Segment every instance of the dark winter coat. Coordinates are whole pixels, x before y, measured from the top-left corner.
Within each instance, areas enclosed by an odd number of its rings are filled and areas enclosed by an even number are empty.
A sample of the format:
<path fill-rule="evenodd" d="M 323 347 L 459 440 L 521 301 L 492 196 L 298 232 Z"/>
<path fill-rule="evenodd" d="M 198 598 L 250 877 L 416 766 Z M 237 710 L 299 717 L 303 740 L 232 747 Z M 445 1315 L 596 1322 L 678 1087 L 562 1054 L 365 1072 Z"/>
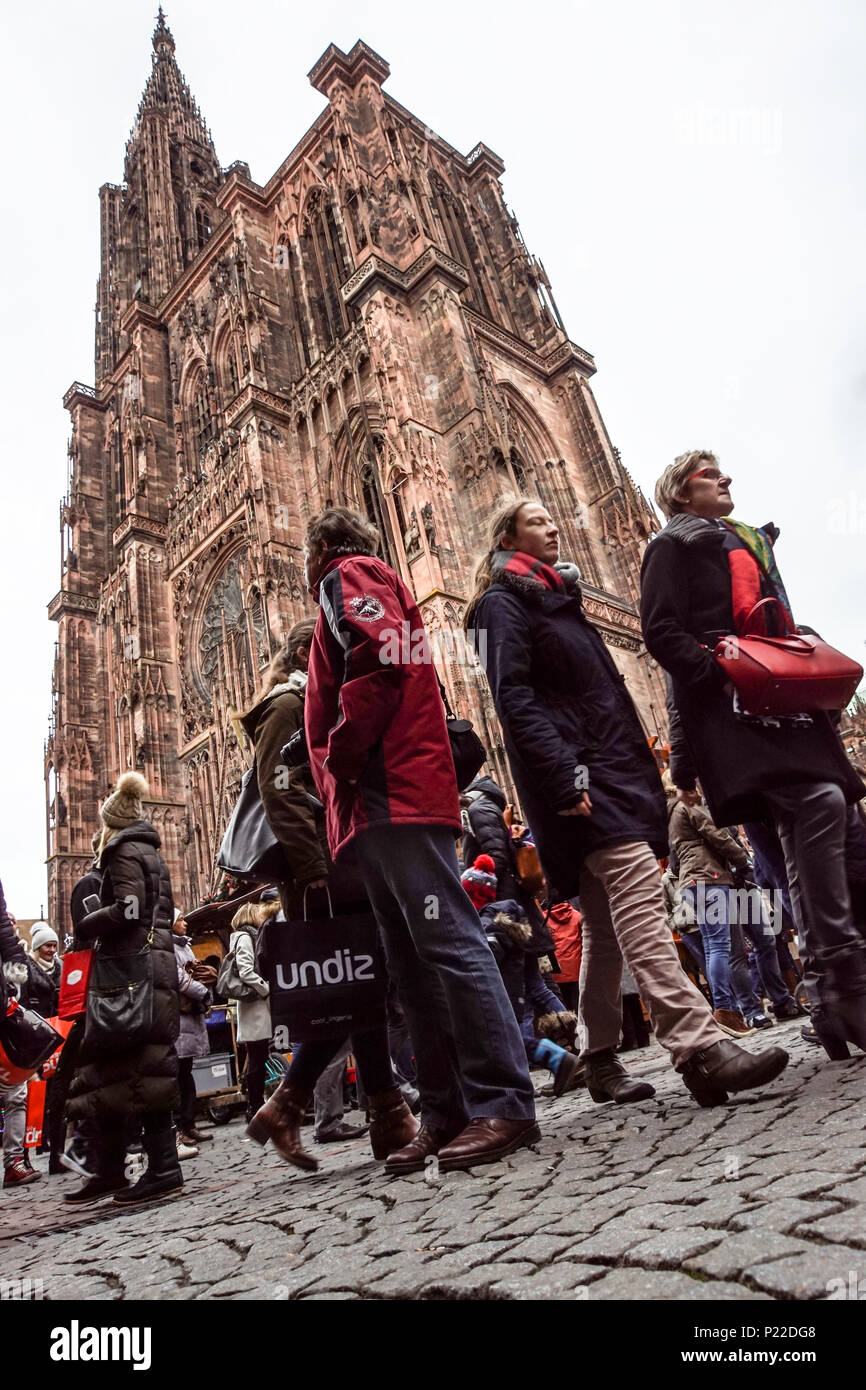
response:
<path fill-rule="evenodd" d="M 336 558 L 327 566 L 316 590 L 320 612 L 311 647 L 305 703 L 305 729 L 313 777 L 326 810 L 328 841 L 334 859 L 366 828 L 376 825 L 444 825 L 459 833 L 461 823 L 456 781 L 443 705 L 421 615 L 409 589 L 389 565 L 373 557 L 355 555 Z"/>
<path fill-rule="evenodd" d="M 770 726 L 744 722 L 735 716 L 723 675 L 711 652 L 718 639 L 734 632 L 730 573 L 722 528 L 700 518 L 683 515 L 675 517 L 648 545 L 642 565 L 641 613 L 644 637 L 648 650 L 672 676 L 674 700 L 712 818 L 719 826 L 769 818 L 762 792 L 767 789 L 802 782 L 832 782 L 842 787 L 850 803 L 866 795 L 866 788 L 849 763 L 830 716 L 826 712 L 814 711 L 812 727 Z M 677 769 L 672 760 L 672 771 L 676 781 Z"/>
<path fill-rule="evenodd" d="M 175 1042 L 179 1033 L 178 982 L 172 930 L 173 902 L 168 868 L 159 853 L 160 837 L 152 824 L 142 820 L 118 832 L 105 846 L 99 863 L 103 871 L 99 910 L 85 917 L 78 926 L 79 937 L 88 944 L 98 940 L 98 951 L 107 955 L 127 955 L 143 948 L 153 923 L 154 1014 L 148 1043 L 130 1048 L 119 1035 L 116 1051 L 94 1053 L 83 1043 L 68 1105 L 70 1119 L 101 1118 L 175 1109 L 179 1103 Z"/>
<path fill-rule="evenodd" d="M 466 790 L 465 797 L 469 802 L 464 811 L 463 820 L 464 829 L 462 851 L 463 863 L 469 867 L 480 854 L 488 854 L 494 861 L 497 883 L 497 899 L 515 898 L 517 883 L 516 868 L 509 827 L 505 824 L 504 813 L 507 804 L 504 790 L 490 777 L 485 775 L 476 778 Z"/>
<path fill-rule="evenodd" d="M 532 954 L 547 955 L 554 951 L 554 940 L 545 926 L 543 917 L 531 893 L 524 889 L 519 879 L 511 832 L 503 817 L 507 803 L 503 789 L 488 775 L 475 779 L 465 793 L 471 800 L 464 812 L 464 829 L 462 853 L 464 865 L 471 865 L 480 854 L 488 854 L 494 861 L 497 883 L 496 888 L 497 900 L 514 899 L 529 919 L 532 930 Z M 465 827 L 468 821 L 469 832 Z"/>
<path fill-rule="evenodd" d="M 50 971 L 45 971 L 32 956 L 27 958 L 28 980 L 25 989 L 28 1006 L 44 1019 L 56 1017 L 62 971 L 62 960 L 56 956 Z"/>
<path fill-rule="evenodd" d="M 485 934 L 499 964 L 505 957 L 514 955 L 523 956 L 531 953 L 532 929 L 526 915 L 517 900 L 507 899 L 485 905 L 480 911 L 479 915 Z"/>
<path fill-rule="evenodd" d="M 70 913 L 72 921 L 73 935 L 72 950 L 80 950 L 86 945 L 79 936 L 79 926 L 87 915 L 87 910 L 84 906 L 84 899 L 92 895 L 99 896 L 102 883 L 102 873 L 94 865 L 77 881 L 72 890 L 70 898 Z"/>
<path fill-rule="evenodd" d="M 658 769 L 623 680 L 598 632 L 585 616 L 578 593 L 554 592 L 506 571 L 481 597 L 470 619 L 474 631 L 486 631 L 486 673 L 504 734 L 506 751 L 524 813 L 533 832 L 553 902 L 579 894 L 581 868 L 590 853 L 619 843 L 647 841 L 658 856 L 667 853 L 666 806 Z M 587 790 L 593 805 L 590 817 L 563 817 L 556 813 L 575 805 L 582 790 Z"/>

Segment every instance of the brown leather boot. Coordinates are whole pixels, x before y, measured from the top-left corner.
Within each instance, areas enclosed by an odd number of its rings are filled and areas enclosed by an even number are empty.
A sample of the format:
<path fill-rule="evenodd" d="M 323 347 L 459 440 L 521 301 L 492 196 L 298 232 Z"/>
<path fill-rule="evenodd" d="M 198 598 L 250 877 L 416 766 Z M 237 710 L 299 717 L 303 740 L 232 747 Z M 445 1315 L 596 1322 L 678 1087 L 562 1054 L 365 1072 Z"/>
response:
<path fill-rule="evenodd" d="M 414 1116 L 397 1086 L 368 1096 L 370 1115 L 369 1133 L 374 1158 L 381 1161 L 411 1143 L 421 1128 L 420 1123 Z"/>
<path fill-rule="evenodd" d="M 246 1129 L 247 1136 L 263 1146 L 270 1139 L 276 1149 L 286 1161 L 302 1169 L 314 1172 L 318 1167 L 318 1159 L 303 1149 L 300 1130 L 310 1096 L 283 1080 L 270 1099 L 256 1112 Z"/>
<path fill-rule="evenodd" d="M 730 1037 L 738 1037 L 747 1034 L 751 1031 L 748 1025 L 740 1014 L 736 1011 L 719 1008 L 714 1010 L 713 1017 L 718 1026 Z"/>

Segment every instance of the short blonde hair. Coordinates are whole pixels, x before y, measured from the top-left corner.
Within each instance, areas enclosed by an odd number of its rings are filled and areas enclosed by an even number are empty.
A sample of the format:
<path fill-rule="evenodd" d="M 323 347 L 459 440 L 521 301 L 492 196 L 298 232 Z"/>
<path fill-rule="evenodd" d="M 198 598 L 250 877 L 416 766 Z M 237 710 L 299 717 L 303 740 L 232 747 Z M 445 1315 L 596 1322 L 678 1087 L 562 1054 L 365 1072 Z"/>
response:
<path fill-rule="evenodd" d="M 715 454 L 706 450 L 691 450 L 680 455 L 665 470 L 656 483 L 655 492 L 655 500 L 658 507 L 668 519 L 682 511 L 682 505 L 677 499 L 684 489 L 692 473 L 704 462 L 719 466 L 719 460 Z"/>

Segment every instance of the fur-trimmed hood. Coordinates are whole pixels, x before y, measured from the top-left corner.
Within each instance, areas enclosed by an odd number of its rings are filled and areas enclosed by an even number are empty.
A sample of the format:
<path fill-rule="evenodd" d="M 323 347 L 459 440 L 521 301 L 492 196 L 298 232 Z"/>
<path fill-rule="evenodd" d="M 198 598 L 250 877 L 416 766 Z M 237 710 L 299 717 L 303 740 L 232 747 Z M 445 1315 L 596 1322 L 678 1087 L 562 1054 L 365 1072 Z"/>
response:
<path fill-rule="evenodd" d="M 485 906 L 479 914 L 486 931 L 522 950 L 526 948 L 532 937 L 532 929 L 526 914 L 515 899 L 505 899 Z"/>
<path fill-rule="evenodd" d="M 545 596 L 550 594 L 551 590 L 539 581 L 527 576 L 516 575 L 502 566 L 493 569 L 493 583 L 502 585 L 522 598 L 540 606 Z M 569 561 L 558 561 L 553 567 L 562 577 L 567 595 L 582 602 L 582 593 L 579 581 L 580 571 L 574 563 Z"/>

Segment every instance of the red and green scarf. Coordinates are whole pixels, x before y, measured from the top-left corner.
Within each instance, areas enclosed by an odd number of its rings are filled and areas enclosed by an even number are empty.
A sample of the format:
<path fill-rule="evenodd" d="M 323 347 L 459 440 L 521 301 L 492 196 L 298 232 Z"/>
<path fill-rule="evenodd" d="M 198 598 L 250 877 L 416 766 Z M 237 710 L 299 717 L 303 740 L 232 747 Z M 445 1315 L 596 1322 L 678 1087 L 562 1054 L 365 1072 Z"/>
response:
<path fill-rule="evenodd" d="M 744 636 L 747 617 L 756 604 L 766 597 L 776 598 L 785 610 L 790 626 L 794 626 L 792 610 L 777 567 L 771 542 L 766 530 L 726 518 L 722 523 L 729 534 L 726 547 L 730 573 L 735 632 Z M 776 635 L 781 629 L 778 612 L 765 609 L 753 617 L 749 626 L 752 632 L 767 635 Z"/>

